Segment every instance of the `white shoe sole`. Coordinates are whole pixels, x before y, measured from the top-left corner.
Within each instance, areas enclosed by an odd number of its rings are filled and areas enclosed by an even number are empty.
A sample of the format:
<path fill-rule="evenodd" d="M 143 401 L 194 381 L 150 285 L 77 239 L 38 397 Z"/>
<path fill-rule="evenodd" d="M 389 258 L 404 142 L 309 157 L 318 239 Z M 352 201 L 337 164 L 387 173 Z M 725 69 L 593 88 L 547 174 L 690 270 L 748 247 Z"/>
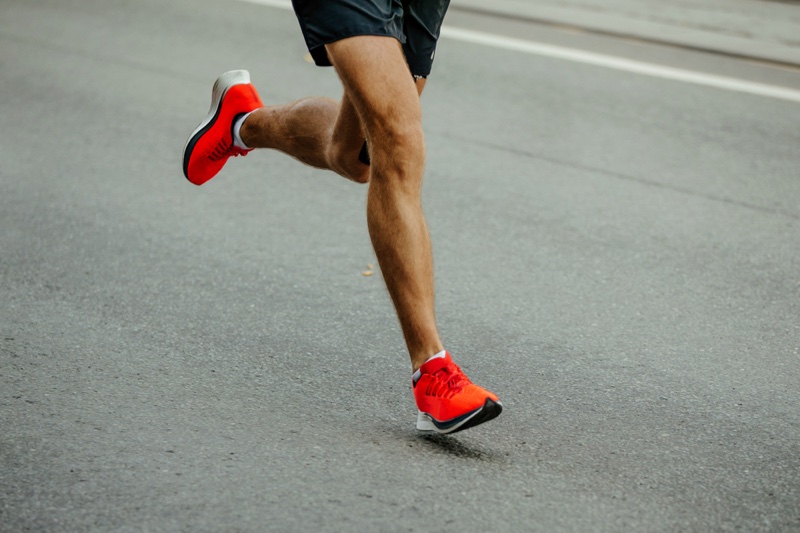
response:
<path fill-rule="evenodd" d="M 445 422 L 438 422 L 430 415 L 421 411 L 418 412 L 417 422 L 416 426 L 417 430 L 428 432 L 435 432 L 441 434 L 449 434 L 472 427 L 496 418 L 502 411 L 502 405 L 499 401 L 497 402 L 487 399 L 484 405 L 474 411 L 456 419 Z"/>

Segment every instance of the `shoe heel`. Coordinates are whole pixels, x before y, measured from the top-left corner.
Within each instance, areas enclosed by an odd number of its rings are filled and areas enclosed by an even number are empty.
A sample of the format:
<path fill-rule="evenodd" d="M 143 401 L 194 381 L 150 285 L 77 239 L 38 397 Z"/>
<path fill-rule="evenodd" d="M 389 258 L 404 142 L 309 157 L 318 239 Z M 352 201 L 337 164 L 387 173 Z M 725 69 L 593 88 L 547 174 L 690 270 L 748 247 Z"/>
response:
<path fill-rule="evenodd" d="M 248 84 L 251 82 L 249 70 L 233 70 L 224 73 L 217 78 L 212 89 L 212 103 L 210 113 L 214 111 L 219 102 L 223 97 L 229 88 L 235 85 L 244 84 Z"/>
<path fill-rule="evenodd" d="M 416 425 L 416 429 L 422 431 L 436 431 L 436 428 L 433 423 L 428 416 L 424 414 L 420 411 L 418 412 L 418 416 Z"/>

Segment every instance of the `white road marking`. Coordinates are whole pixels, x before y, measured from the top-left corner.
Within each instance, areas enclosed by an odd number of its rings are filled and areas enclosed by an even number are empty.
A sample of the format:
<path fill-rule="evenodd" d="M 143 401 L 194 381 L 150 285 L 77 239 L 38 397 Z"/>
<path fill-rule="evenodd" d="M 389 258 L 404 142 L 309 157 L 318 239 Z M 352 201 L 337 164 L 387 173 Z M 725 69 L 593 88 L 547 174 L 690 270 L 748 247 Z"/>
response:
<path fill-rule="evenodd" d="M 240 0 L 242 1 L 262 5 L 284 9 L 293 10 L 293 8 L 290 0 Z"/>
<path fill-rule="evenodd" d="M 791 101 L 800 102 L 800 90 L 749 81 L 740 79 L 669 67 L 638 61 L 526 40 L 506 37 L 494 34 L 452 27 L 445 25 L 442 29 L 441 36 L 445 38 L 512 51 L 566 60 L 665 79 L 697 84 L 716 88 Z M 278 8 L 292 10 L 291 0 L 238 0 L 245 2 Z"/>

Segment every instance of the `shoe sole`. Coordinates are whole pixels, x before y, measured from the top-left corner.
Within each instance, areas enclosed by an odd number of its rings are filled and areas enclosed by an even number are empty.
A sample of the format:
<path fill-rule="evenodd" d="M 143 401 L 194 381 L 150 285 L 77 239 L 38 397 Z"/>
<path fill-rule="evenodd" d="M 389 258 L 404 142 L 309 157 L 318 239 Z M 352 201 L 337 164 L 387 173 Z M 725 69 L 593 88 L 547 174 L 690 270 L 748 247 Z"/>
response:
<path fill-rule="evenodd" d="M 483 406 L 471 412 L 456 418 L 444 422 L 435 420 L 430 414 L 418 412 L 417 429 L 421 431 L 430 431 L 442 434 L 450 434 L 470 428 L 491 420 L 499 416 L 503 408 L 501 403 L 487 398 Z"/>
<path fill-rule="evenodd" d="M 205 118 L 192 133 L 188 139 L 184 147 L 183 170 L 185 178 L 190 181 L 188 175 L 188 167 L 192 152 L 197 142 L 215 123 L 219 115 L 222 105 L 222 101 L 230 88 L 236 85 L 251 83 L 249 71 L 245 70 L 233 70 L 223 74 L 216 80 L 212 89 L 212 100 L 209 112 Z"/>

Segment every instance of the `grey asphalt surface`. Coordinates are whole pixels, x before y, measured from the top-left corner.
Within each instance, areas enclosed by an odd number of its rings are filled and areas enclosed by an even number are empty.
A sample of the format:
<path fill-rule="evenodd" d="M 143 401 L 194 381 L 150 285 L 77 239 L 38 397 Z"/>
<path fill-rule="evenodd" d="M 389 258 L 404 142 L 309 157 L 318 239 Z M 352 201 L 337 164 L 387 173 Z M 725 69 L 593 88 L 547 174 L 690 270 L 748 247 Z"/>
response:
<path fill-rule="evenodd" d="M 0 531 L 800 531 L 800 104 L 444 40 L 424 100 L 428 155 L 424 200 L 435 249 L 438 315 L 446 344 L 472 379 L 501 395 L 507 410 L 496 421 L 451 437 L 418 436 L 404 345 L 379 274 L 362 275 L 375 262 L 364 223 L 365 188 L 273 153 L 257 152 L 231 162 L 217 179 L 197 189 L 182 178 L 179 159 L 185 138 L 206 113 L 213 78 L 229 68 L 248 68 L 268 105 L 312 94 L 338 95 L 334 71 L 309 66 L 295 19 L 288 11 L 230 1 L 157 0 L 6 0 L 0 4 L 0 399 Z"/>
<path fill-rule="evenodd" d="M 451 0 L 454 8 L 534 20 L 541 23 L 592 32 L 609 33 L 624 38 L 658 42 L 719 53 L 800 66 L 800 12 L 798 0 L 673 0 L 666 2 L 655 0 L 491 0 Z"/>

